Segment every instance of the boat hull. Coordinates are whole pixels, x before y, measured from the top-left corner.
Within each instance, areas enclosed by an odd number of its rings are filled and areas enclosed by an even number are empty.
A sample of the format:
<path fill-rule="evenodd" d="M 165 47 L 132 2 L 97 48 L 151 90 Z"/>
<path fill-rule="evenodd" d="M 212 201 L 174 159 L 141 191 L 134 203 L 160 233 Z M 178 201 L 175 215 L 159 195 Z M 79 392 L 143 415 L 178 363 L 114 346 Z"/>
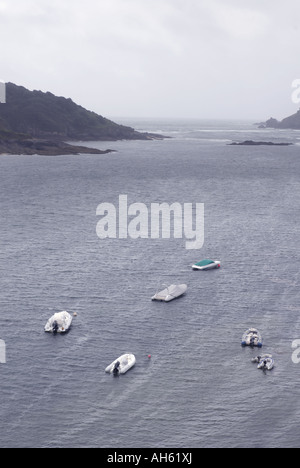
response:
<path fill-rule="evenodd" d="M 52 316 L 48 321 L 45 327 L 45 332 L 50 333 L 57 333 L 62 334 L 66 333 L 70 330 L 72 323 L 72 317 L 68 312 L 64 311 L 63 312 L 57 313 Z M 54 326 L 56 322 L 57 326 Z"/>
<path fill-rule="evenodd" d="M 261 370 L 266 370 L 270 371 L 274 368 L 275 364 L 275 362 L 272 355 L 264 355 L 262 356 L 257 358 L 258 365 L 257 368 Z"/>
<path fill-rule="evenodd" d="M 110 364 L 105 370 L 106 374 L 107 373 L 113 374 L 114 372 L 115 367 L 117 363 L 121 363 L 118 369 L 117 375 L 122 374 L 122 375 L 128 372 L 131 368 L 135 366 L 136 362 L 136 357 L 132 354 L 124 354 Z"/>
<path fill-rule="evenodd" d="M 170 302 L 175 299 L 180 297 L 185 294 L 188 288 L 188 286 L 184 284 L 180 285 L 172 285 L 162 291 L 157 293 L 152 297 L 152 301 Z"/>
<path fill-rule="evenodd" d="M 263 346 L 262 341 L 262 337 L 258 330 L 253 328 L 251 328 L 245 332 L 242 338 L 242 346 L 246 346 L 255 347 L 261 348 Z"/>
<path fill-rule="evenodd" d="M 221 263 L 218 261 L 214 261 L 213 263 L 206 265 L 202 266 L 197 264 L 195 264 L 192 266 L 193 270 L 205 271 L 215 269 L 219 269 L 221 267 Z"/>

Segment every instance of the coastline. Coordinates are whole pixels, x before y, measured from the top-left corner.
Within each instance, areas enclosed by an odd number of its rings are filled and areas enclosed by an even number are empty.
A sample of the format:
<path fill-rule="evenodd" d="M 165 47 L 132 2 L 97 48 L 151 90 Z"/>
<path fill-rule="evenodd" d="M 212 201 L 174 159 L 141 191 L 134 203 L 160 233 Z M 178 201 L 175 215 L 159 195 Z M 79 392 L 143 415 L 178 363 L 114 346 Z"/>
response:
<path fill-rule="evenodd" d="M 18 140 L 0 141 L 0 155 L 35 155 L 48 156 L 71 155 L 88 154 L 101 155 L 111 153 L 115 151 L 110 149 L 105 150 L 101 150 L 93 148 L 89 148 L 84 146 L 79 146 L 62 142 L 37 139 L 28 139 L 24 140 Z"/>
<path fill-rule="evenodd" d="M 69 155 L 88 154 L 101 155 L 115 152 L 117 151 L 112 149 L 100 150 L 95 148 L 83 146 L 54 139 L 54 140 L 35 138 L 29 138 L 25 139 L 14 139 L 0 140 L 0 155 L 37 155 L 48 156 Z M 148 137 L 144 139 L 148 141 L 167 139 L 168 137 L 151 134 L 141 134 Z M 113 140 L 117 142 L 121 140 Z"/>

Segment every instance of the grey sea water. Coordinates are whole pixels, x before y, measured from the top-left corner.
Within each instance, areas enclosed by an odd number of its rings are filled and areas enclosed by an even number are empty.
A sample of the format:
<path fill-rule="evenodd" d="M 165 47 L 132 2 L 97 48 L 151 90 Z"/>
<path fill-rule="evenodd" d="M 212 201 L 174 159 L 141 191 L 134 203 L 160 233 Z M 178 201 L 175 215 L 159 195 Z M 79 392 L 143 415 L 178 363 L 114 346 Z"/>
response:
<path fill-rule="evenodd" d="M 116 153 L 100 156 L 0 156 L 0 338 L 6 342 L 6 364 L 0 364 L 0 447 L 159 447 L 180 448 L 203 447 L 300 447 L 299 402 L 300 366 L 292 362 L 292 342 L 300 338 L 299 273 L 300 131 L 258 130 L 249 122 L 162 121 L 123 121 L 138 129 L 170 135 L 169 141 L 96 143 L 97 147 L 117 149 Z M 205 244 L 201 251 L 187 251 L 183 239 L 100 240 L 96 234 L 98 204 L 105 202 L 117 204 L 119 194 L 127 194 L 129 203 L 205 203 Z M 274 354 L 277 367 L 270 373 L 259 372 L 250 360 L 257 352 L 240 347 L 241 335 L 250 326 L 258 327 L 264 336 L 264 350 Z M 42 330 L 51 314 L 62 310 L 78 313 L 67 336 L 48 336 Z M 189 289 L 186 296 L 169 304 L 152 303 L 150 299 L 161 283 L 188 283 Z M 120 379 L 105 375 L 104 368 L 124 352 L 133 352 L 137 359 L 137 366 Z M 226 143 L 248 139 L 294 142 L 292 147 L 229 147 Z M 222 261 L 222 269 L 205 273 L 191 271 L 190 264 L 210 256 Z"/>

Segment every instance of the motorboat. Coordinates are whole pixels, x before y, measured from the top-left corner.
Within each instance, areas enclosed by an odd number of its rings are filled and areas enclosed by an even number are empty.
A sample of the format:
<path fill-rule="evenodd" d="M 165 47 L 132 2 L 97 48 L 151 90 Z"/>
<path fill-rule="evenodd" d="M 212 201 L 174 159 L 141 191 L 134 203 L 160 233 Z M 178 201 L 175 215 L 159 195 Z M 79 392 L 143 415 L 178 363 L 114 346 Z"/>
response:
<path fill-rule="evenodd" d="M 168 287 L 168 286 L 163 290 L 159 292 L 158 292 L 152 297 L 152 301 L 157 300 L 155 301 L 160 301 L 169 302 L 185 294 L 188 288 L 189 287 L 185 284 L 180 284 L 182 285 L 172 285 Z"/>
<path fill-rule="evenodd" d="M 257 347 L 261 348 L 262 346 L 262 337 L 260 333 L 257 329 L 253 328 L 251 328 L 245 332 L 242 338 L 242 346 L 246 346 Z"/>
<path fill-rule="evenodd" d="M 116 375 L 124 374 L 130 370 L 136 363 L 136 359 L 134 355 L 132 354 L 124 354 L 113 362 L 106 368 L 105 372 L 108 373 Z"/>
<path fill-rule="evenodd" d="M 221 266 L 221 262 L 216 260 L 217 261 L 207 259 L 205 260 L 203 260 L 193 265 L 192 267 L 194 270 L 198 270 L 205 271 L 213 269 L 219 269 Z"/>
<path fill-rule="evenodd" d="M 271 371 L 274 367 L 275 366 L 275 362 L 272 355 L 268 354 L 264 354 L 266 355 L 258 356 L 251 361 L 254 363 L 258 363 L 258 369 Z"/>
<path fill-rule="evenodd" d="M 57 313 L 52 316 L 48 321 L 45 327 L 45 332 L 57 334 L 57 333 L 61 333 L 62 334 L 68 332 L 71 326 L 72 322 L 72 317 L 68 312 L 64 311 L 63 312 Z"/>

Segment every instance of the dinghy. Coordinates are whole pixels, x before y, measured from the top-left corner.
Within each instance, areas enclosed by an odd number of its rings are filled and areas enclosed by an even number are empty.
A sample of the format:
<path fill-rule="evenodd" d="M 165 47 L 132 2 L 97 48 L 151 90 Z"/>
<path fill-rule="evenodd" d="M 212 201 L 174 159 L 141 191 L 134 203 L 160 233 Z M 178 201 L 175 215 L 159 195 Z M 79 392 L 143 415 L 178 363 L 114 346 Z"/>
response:
<path fill-rule="evenodd" d="M 261 348 L 262 346 L 262 337 L 258 330 L 254 328 L 251 328 L 245 332 L 242 338 L 242 346 L 246 346 L 257 347 Z"/>
<path fill-rule="evenodd" d="M 108 373 L 116 375 L 124 374 L 130 370 L 136 363 L 136 359 L 134 355 L 132 354 L 124 354 L 124 355 L 120 357 L 113 362 L 106 368 L 105 372 Z"/>
<path fill-rule="evenodd" d="M 205 259 L 207 260 L 203 260 L 198 263 L 195 264 L 191 267 L 195 270 L 198 270 L 205 271 L 213 269 L 218 269 L 222 266 L 221 265 L 220 261 L 216 261 Z"/>
<path fill-rule="evenodd" d="M 156 293 L 152 298 L 152 301 L 157 300 L 155 301 L 160 301 L 169 302 L 185 294 L 187 290 L 187 285 L 183 284 L 179 285 L 172 285 L 161 291 Z"/>
<path fill-rule="evenodd" d="M 71 316 L 68 312 L 64 311 L 63 312 L 57 313 L 52 316 L 48 321 L 45 327 L 45 332 L 57 334 L 55 333 L 64 333 L 68 332 L 70 328 L 72 323 L 72 318 Z"/>
<path fill-rule="evenodd" d="M 275 366 L 275 362 L 272 355 L 268 354 L 264 354 L 266 355 L 258 356 L 251 361 L 254 363 L 258 363 L 258 369 L 271 371 L 274 367 Z"/>

